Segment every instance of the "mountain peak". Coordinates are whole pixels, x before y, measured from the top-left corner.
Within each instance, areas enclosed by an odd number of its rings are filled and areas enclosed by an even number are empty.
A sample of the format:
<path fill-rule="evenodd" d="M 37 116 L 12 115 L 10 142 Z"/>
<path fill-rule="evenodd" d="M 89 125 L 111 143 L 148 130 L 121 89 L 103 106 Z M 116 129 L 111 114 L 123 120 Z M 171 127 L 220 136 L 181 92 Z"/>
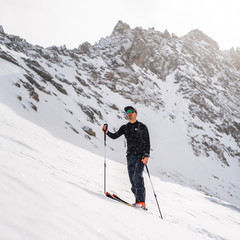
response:
<path fill-rule="evenodd" d="M 131 28 L 130 27 L 130 26 L 122 21 L 120 19 L 114 28 L 113 33 L 115 32 L 119 32 L 117 33 L 123 34 L 124 31 Z"/>
<path fill-rule="evenodd" d="M 218 49 L 219 49 L 218 43 L 211 38 L 203 32 L 202 31 L 198 29 L 194 29 L 184 36 L 184 38 L 190 38 L 196 41 L 204 41 L 208 43 Z"/>
<path fill-rule="evenodd" d="M 4 33 L 4 31 L 2 25 L 0 25 L 0 33 Z"/>

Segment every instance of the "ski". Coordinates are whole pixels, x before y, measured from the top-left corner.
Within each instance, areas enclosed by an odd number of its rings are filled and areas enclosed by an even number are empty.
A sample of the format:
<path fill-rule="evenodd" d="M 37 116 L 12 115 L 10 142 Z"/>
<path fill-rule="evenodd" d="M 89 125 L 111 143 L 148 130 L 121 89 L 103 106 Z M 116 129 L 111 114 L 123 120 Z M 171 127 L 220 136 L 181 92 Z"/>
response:
<path fill-rule="evenodd" d="M 106 196 L 112 199 L 122 203 L 126 205 L 134 208 L 138 210 L 142 210 L 146 211 L 148 210 L 147 208 L 143 209 L 144 208 L 138 208 L 129 203 L 122 199 L 118 196 L 115 194 L 113 194 L 106 192 Z"/>
<path fill-rule="evenodd" d="M 125 201 L 119 197 L 115 194 L 113 194 L 113 197 L 118 200 L 118 201 L 123 203 L 129 206 L 133 207 L 132 204 L 129 203 Z"/>
<path fill-rule="evenodd" d="M 106 192 L 106 196 L 112 199 L 122 203 L 128 206 L 134 207 L 132 206 L 133 205 L 125 201 L 119 197 L 115 194 L 112 194 L 108 192 Z"/>
<path fill-rule="evenodd" d="M 106 191 L 105 195 L 110 198 L 114 200 L 118 200 L 114 198 L 113 195 L 107 192 Z"/>

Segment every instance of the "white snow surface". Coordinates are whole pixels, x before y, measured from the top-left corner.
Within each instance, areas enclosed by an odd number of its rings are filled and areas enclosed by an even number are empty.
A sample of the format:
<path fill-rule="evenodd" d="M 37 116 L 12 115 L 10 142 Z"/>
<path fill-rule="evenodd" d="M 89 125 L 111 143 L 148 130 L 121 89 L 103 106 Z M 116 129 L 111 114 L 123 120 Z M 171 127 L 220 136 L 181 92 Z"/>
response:
<path fill-rule="evenodd" d="M 146 203 L 149 210 L 146 212 L 132 208 L 105 197 L 103 193 L 103 158 L 88 151 L 57 138 L 44 129 L 21 117 L 4 104 L 0 102 L 0 187 L 1 191 L 0 204 L 0 240 L 19 240 L 104 239 L 132 239 L 162 239 L 166 240 L 171 239 L 195 239 L 238 240 L 240 235 L 240 209 L 232 204 L 206 195 L 190 188 L 162 180 L 156 177 L 152 176 L 153 183 L 164 219 L 160 218 L 149 180 L 144 173 L 147 195 Z M 107 190 L 120 196 L 130 202 L 134 200 L 131 192 L 127 172 L 126 165 L 115 162 L 107 158 Z M 153 170 L 150 164 L 149 171 Z"/>

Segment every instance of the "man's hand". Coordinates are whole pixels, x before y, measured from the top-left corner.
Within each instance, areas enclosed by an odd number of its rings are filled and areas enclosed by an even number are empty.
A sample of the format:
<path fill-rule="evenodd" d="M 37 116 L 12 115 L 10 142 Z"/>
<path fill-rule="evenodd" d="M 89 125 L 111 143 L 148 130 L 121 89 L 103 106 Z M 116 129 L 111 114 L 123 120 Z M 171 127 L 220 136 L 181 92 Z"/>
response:
<path fill-rule="evenodd" d="M 146 165 L 148 162 L 149 157 L 146 157 L 142 159 L 142 162 Z"/>
<path fill-rule="evenodd" d="M 107 135 L 108 131 L 108 125 L 106 124 L 104 124 L 102 129 L 104 133 L 105 132 Z"/>

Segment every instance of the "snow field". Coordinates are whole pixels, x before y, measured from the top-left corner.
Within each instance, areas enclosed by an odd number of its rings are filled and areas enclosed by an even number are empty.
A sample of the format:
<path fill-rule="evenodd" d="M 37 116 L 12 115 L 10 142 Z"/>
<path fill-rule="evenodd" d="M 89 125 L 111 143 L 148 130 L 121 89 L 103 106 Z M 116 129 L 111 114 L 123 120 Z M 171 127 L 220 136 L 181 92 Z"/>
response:
<path fill-rule="evenodd" d="M 0 108 L 0 150 L 1 154 L 0 181 L 1 196 L 0 201 L 0 239 L 8 240 L 63 239 L 187 239 L 222 239 L 237 240 L 240 235 L 240 209 L 226 202 L 205 195 L 189 188 L 176 184 L 162 181 L 158 178 L 152 177 L 153 184 L 158 197 L 164 220 L 160 219 L 155 201 L 147 175 L 145 173 L 148 212 L 139 211 L 107 198 L 103 194 L 103 157 L 99 156 L 70 144 L 54 137 L 45 130 L 22 118 L 1 103 Z M 107 159 L 107 188 L 109 192 L 114 192 L 127 201 L 132 202 L 133 196 L 130 190 L 130 186 L 125 165 Z M 149 168 L 151 173 L 151 164 Z"/>

